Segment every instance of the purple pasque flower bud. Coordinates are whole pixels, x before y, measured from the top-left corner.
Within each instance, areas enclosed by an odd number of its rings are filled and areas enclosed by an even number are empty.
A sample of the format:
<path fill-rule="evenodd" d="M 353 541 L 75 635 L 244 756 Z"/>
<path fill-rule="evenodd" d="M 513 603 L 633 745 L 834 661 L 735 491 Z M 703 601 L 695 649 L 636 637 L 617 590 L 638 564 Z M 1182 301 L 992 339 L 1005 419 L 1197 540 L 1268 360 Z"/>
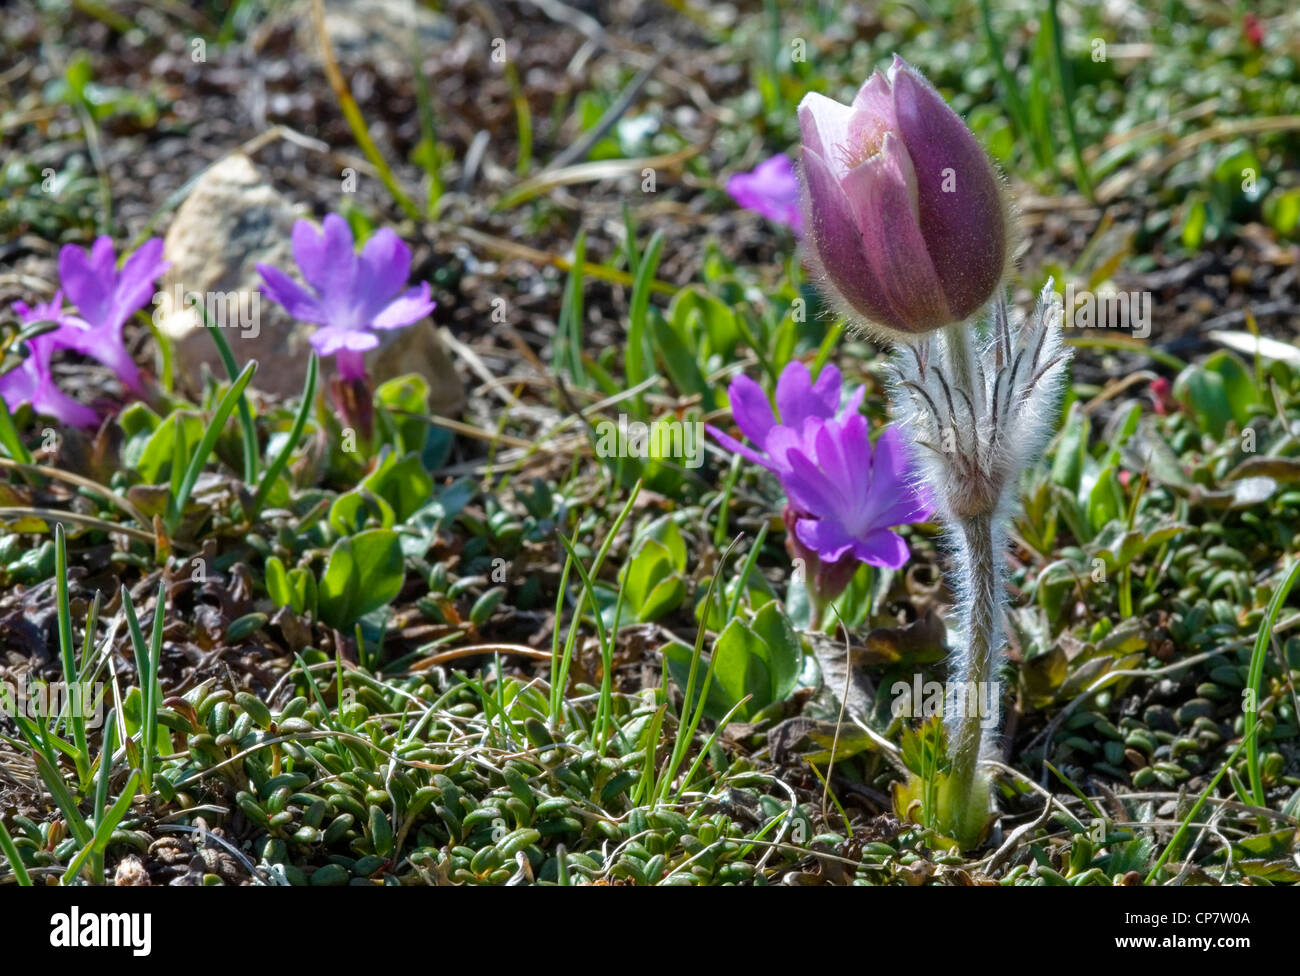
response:
<path fill-rule="evenodd" d="M 1000 180 L 988 158 L 960 118 L 920 73 L 896 56 L 887 76 L 876 71 L 848 106 L 816 93 L 807 94 L 798 109 L 803 145 L 803 210 L 811 262 L 851 317 L 894 337 L 920 334 L 967 319 L 987 303 L 1002 280 L 1007 261 L 1009 229 Z"/>

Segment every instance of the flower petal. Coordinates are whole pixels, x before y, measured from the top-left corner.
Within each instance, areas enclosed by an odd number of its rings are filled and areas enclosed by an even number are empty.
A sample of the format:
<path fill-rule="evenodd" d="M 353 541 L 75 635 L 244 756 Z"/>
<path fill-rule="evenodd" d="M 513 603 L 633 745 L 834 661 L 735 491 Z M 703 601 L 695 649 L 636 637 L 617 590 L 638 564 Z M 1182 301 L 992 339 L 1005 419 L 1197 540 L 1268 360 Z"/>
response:
<path fill-rule="evenodd" d="M 769 470 L 776 471 L 771 461 L 743 444 L 713 425 L 706 425 L 706 430 L 726 449 L 732 451 Z"/>
<path fill-rule="evenodd" d="M 358 283 L 372 298 L 372 304 L 367 305 L 373 312 L 381 309 L 391 301 L 405 285 L 410 273 L 411 253 L 409 248 L 390 228 L 381 228 L 371 236 L 363 247 L 359 258 L 362 276 Z"/>
<path fill-rule="evenodd" d="M 880 152 L 848 173 L 844 180 L 844 191 L 852 206 L 863 244 L 876 279 L 907 332 L 923 332 L 954 321 L 917 220 L 916 181 L 906 149 L 894 135 L 886 133 Z"/>
<path fill-rule="evenodd" d="M 910 556 L 910 552 L 906 543 L 898 534 L 887 529 L 879 529 L 869 533 L 864 539 L 855 539 L 852 548 L 858 559 L 871 565 L 883 568 L 896 569 L 905 564 Z"/>
<path fill-rule="evenodd" d="M 867 257 L 863 237 L 844 189 L 822 157 L 805 145 L 803 156 L 804 180 L 802 202 L 805 218 L 805 238 L 814 270 L 824 276 L 837 293 L 856 315 L 891 328 L 903 329 L 905 323 L 892 306 Z"/>
<path fill-rule="evenodd" d="M 263 280 L 262 291 L 270 298 L 282 306 L 293 319 L 321 324 L 325 323 L 326 319 L 317 299 L 280 269 L 267 264 L 257 264 L 256 268 Z"/>
<path fill-rule="evenodd" d="M 923 76 L 897 56 L 891 71 L 899 133 L 915 168 L 920 227 L 935 267 L 942 270 L 942 285 L 947 305 L 957 321 L 972 315 L 988 299 L 1002 277 L 1008 248 L 1001 189 L 993 166 L 969 129 Z"/>
<path fill-rule="evenodd" d="M 73 244 L 67 244 L 60 250 L 58 262 L 60 281 L 63 289 L 82 317 L 95 324 L 106 319 L 110 308 L 114 283 L 111 240 L 105 236 L 97 240 L 89 257 L 83 249 Z M 103 270 L 105 249 L 108 257 L 108 271 Z"/>
<path fill-rule="evenodd" d="M 106 320 L 94 323 L 98 325 L 119 325 L 126 322 L 136 311 L 150 302 L 156 292 L 156 280 L 172 265 L 162 258 L 164 243 L 161 238 L 152 238 L 135 251 L 127 260 L 116 280 L 112 298 L 110 314 Z"/>
<path fill-rule="evenodd" d="M 732 174 L 726 185 L 727 191 L 740 206 L 758 213 L 775 222 L 789 226 L 798 234 L 802 233 L 802 214 L 799 208 L 799 185 L 793 162 L 786 154 L 779 154 L 760 163 L 752 172 Z"/>
<path fill-rule="evenodd" d="M 745 436 L 760 447 L 764 446 L 769 432 L 776 423 L 771 405 L 766 394 L 757 382 L 744 375 L 737 375 L 729 385 L 728 394 L 735 422 Z"/>
<path fill-rule="evenodd" d="M 795 530 L 800 542 L 814 551 L 825 564 L 837 561 L 855 547 L 853 541 L 840 525 L 832 520 L 811 518 L 802 518 L 797 521 Z"/>
<path fill-rule="evenodd" d="M 437 304 L 430 299 L 431 288 L 425 281 L 420 286 L 412 288 L 394 300 L 384 308 L 368 323 L 369 327 L 377 329 L 393 329 L 407 326 L 418 321 L 431 313 Z"/>
<path fill-rule="evenodd" d="M 363 330 L 353 330 L 330 325 L 317 329 L 308 339 L 321 357 L 332 355 L 342 350 L 362 351 L 378 346 L 378 338 L 371 333 Z"/>
<path fill-rule="evenodd" d="M 843 145 L 848 137 L 849 122 L 853 114 L 852 108 L 818 93 L 810 91 L 800 102 L 797 112 L 805 155 L 809 149 L 826 162 L 835 159 L 839 147 Z"/>

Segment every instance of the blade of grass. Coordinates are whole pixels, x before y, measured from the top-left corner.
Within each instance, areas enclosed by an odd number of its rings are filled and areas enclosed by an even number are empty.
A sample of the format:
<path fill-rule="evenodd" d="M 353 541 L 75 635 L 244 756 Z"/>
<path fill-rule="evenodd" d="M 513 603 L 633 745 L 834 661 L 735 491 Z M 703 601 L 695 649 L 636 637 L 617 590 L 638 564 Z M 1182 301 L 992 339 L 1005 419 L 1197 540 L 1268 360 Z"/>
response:
<path fill-rule="evenodd" d="M 34 459 L 32 454 L 22 442 L 13 423 L 12 417 L 6 405 L 0 397 L 0 445 L 4 448 L 7 455 L 14 461 L 28 465 L 33 464 Z"/>
<path fill-rule="evenodd" d="M 68 586 L 68 567 L 65 534 L 62 523 L 55 523 L 55 579 L 57 623 L 62 671 L 67 699 L 70 703 L 68 721 L 76 751 L 73 757 L 79 784 L 85 785 L 89 778 L 89 751 L 86 738 L 85 719 L 80 706 L 70 700 L 78 680 L 78 671 L 74 655 Z"/>
<path fill-rule="evenodd" d="M 169 535 L 173 534 L 178 526 L 190 494 L 230 415 L 256 369 L 256 361 L 248 363 L 219 403 L 213 418 L 190 461 L 178 491 L 169 498 L 165 522 Z"/>
<path fill-rule="evenodd" d="M 249 519 L 255 519 L 271 489 L 287 465 L 300 440 L 313 404 L 318 377 L 319 367 L 317 354 L 312 350 L 309 359 L 304 388 L 299 406 L 294 418 L 285 446 L 270 463 L 263 474 L 252 503 Z"/>
<path fill-rule="evenodd" d="M 737 584 L 728 607 L 725 622 L 729 621 L 736 616 L 750 574 L 754 566 L 768 531 L 768 523 L 763 523 L 759 530 L 748 554 L 740 575 L 737 579 Z"/>
<path fill-rule="evenodd" d="M 646 340 L 646 322 L 650 292 L 649 285 L 655 275 L 665 240 L 663 232 L 659 229 L 652 237 L 635 272 L 633 289 L 630 307 L 627 340 L 628 345 L 625 351 L 625 378 L 628 386 L 636 386 L 649 374 L 648 347 Z M 645 407 L 643 399 L 639 393 L 633 402 L 638 416 L 645 416 Z"/>
<path fill-rule="evenodd" d="M 1296 559 L 1290 565 L 1283 580 L 1272 595 L 1258 633 L 1251 657 L 1246 685 L 1248 707 L 1244 711 L 1244 733 L 1247 744 L 1247 765 L 1253 802 L 1261 807 L 1266 805 L 1261 773 L 1257 739 L 1255 734 L 1258 721 L 1259 697 L 1264 665 L 1271 642 L 1274 627 L 1282 607 L 1300 574 L 1300 559 Z"/>
<path fill-rule="evenodd" d="M 1083 154 L 1075 120 L 1074 91 L 1071 67 L 1065 57 L 1061 26 L 1058 14 L 1057 0 L 1047 0 L 1047 5 L 1054 56 L 1052 60 L 1053 73 L 1063 99 L 1065 120 L 1071 151 L 1075 164 L 1075 180 L 1086 197 L 1095 198 L 1094 190 Z"/>
<path fill-rule="evenodd" d="M 94 799 L 92 809 L 96 832 L 103 821 L 113 769 L 113 757 L 115 749 L 116 721 L 116 710 L 110 707 L 103 728 L 103 747 L 101 751 Z M 103 882 L 103 853 L 99 852 L 92 858 L 92 873 L 97 884 Z"/>
<path fill-rule="evenodd" d="M 591 587 L 585 582 L 576 602 L 566 641 L 559 674 L 553 674 L 552 695 L 558 705 L 563 696 L 562 690 L 567 682 L 568 667 L 576 644 L 582 616 Z M 585 579 L 594 579 L 598 574 L 617 534 L 629 515 L 642 487 L 642 483 L 639 479 L 630 491 L 628 499 L 606 536 Z M 599 607 L 591 593 L 592 604 L 599 618 Z M 565 545 L 572 559 L 573 547 Z M 557 607 L 564 592 L 563 586 L 557 601 Z M 556 720 L 556 713 L 553 709 L 552 722 Z M 576 546 L 576 528 L 573 546 Z"/>
<path fill-rule="evenodd" d="M 97 824 L 91 841 L 83 847 L 70 862 L 62 877 L 62 884 L 70 884 L 88 858 L 94 857 L 102 857 L 110 841 L 112 834 L 125 816 L 136 795 L 140 777 L 139 771 L 133 771 L 130 776 L 120 796 Z"/>
<path fill-rule="evenodd" d="M 989 0 L 980 0 L 979 5 L 983 30 L 998 76 L 1002 91 L 1003 100 L 1019 137 L 1027 141 L 1037 157 L 1039 148 L 1030 135 L 1030 128 L 1024 106 L 1019 96 L 1017 85 L 1005 63 L 1005 54 L 1001 42 L 993 28 Z M 1050 162 L 1039 157 L 1038 161 L 1041 166 L 1046 166 Z"/>
<path fill-rule="evenodd" d="M 719 560 L 717 569 L 712 577 L 705 597 L 704 608 L 698 628 L 683 701 L 683 711 L 691 709 L 694 701 L 694 709 L 689 721 L 679 721 L 672 754 L 662 779 L 656 785 L 655 797 L 657 801 L 665 796 L 670 785 L 687 752 L 702 719 L 709 689 L 713 678 L 717 655 L 711 655 L 699 695 L 693 697 L 699 662 L 702 658 L 704 639 L 712 603 L 716 593 L 720 601 L 721 591 L 717 585 L 726 564 L 743 537 L 743 533 L 735 538 Z"/>
<path fill-rule="evenodd" d="M 243 477 L 246 484 L 251 485 L 256 481 L 258 465 L 258 445 L 256 431 L 247 397 L 242 391 L 238 401 L 244 457 L 244 472 Z M 212 338 L 231 382 L 235 382 L 239 375 L 237 364 L 229 344 L 220 328 L 213 324 L 201 302 L 197 305 L 203 317 L 206 330 Z"/>
<path fill-rule="evenodd" d="M 1150 884 L 1160 870 L 1179 845 L 1209 796 L 1215 789 L 1225 774 L 1245 747 L 1253 740 L 1256 729 L 1243 736 L 1242 740 L 1228 757 L 1189 811 L 1170 841 L 1145 878 L 1143 884 Z"/>
<path fill-rule="evenodd" d="M 69 790 L 62 774 L 57 767 L 39 752 L 33 752 L 33 759 L 44 785 L 65 817 L 69 829 L 80 844 L 88 844 L 92 836 L 90 829 L 79 811 L 77 802 Z"/>
<path fill-rule="evenodd" d="M 152 793 L 152 781 L 157 731 L 157 710 L 158 698 L 157 675 L 161 654 L 163 623 L 165 608 L 165 582 L 160 582 L 156 600 L 156 606 L 150 639 L 147 646 L 128 591 L 124 585 L 121 591 L 122 603 L 132 644 L 142 698 L 141 711 L 141 761 L 143 769 L 143 784 L 146 794 Z"/>
<path fill-rule="evenodd" d="M 417 206 L 399 185 L 386 160 L 370 136 L 367 124 L 338 67 L 329 35 L 325 25 L 323 0 L 312 0 L 312 18 L 320 49 L 322 63 L 329 84 L 358 145 L 376 170 L 381 180 L 395 201 L 408 216 L 417 221 L 423 217 Z"/>
<path fill-rule="evenodd" d="M 19 886 L 28 887 L 32 886 L 32 882 L 21 859 L 10 834 L 2 821 L 0 821 L 0 852 L 3 852 L 9 864 L 15 880 Z"/>

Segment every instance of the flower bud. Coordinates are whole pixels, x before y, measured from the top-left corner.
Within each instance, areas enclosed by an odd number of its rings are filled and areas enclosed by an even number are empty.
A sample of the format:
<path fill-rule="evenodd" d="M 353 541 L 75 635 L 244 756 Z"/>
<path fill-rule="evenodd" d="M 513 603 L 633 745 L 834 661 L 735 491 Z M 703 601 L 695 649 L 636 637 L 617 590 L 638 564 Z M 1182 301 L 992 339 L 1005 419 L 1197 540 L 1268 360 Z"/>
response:
<path fill-rule="evenodd" d="M 1003 278 L 1008 249 L 1008 227 L 1000 180 L 987 157 L 963 122 L 921 74 L 896 56 L 888 77 L 877 71 L 862 87 L 850 106 L 811 92 L 800 102 L 804 222 L 813 264 L 850 313 L 887 333 L 916 335 L 967 319 L 992 297 Z"/>

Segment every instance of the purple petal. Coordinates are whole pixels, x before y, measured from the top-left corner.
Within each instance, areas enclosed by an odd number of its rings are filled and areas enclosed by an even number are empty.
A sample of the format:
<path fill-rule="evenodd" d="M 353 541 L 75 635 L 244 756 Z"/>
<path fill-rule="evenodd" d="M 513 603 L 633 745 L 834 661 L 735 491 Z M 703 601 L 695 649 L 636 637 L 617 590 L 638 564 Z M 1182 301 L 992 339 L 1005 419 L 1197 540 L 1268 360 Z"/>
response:
<path fill-rule="evenodd" d="M 357 278 L 353 239 L 350 228 L 341 216 L 330 212 L 323 221 L 323 228 L 320 232 L 307 220 L 296 221 L 291 234 L 295 259 L 304 278 L 326 300 L 322 305 L 322 309 L 341 300 L 345 302 L 350 298 Z"/>
<path fill-rule="evenodd" d="M 974 313 L 987 300 L 1002 277 L 1007 249 L 1004 208 L 998 178 L 982 148 L 958 115 L 944 101 L 940 94 L 912 67 L 896 57 L 891 72 L 899 132 L 915 168 L 919 224 L 935 267 L 941 269 L 943 290 L 954 319 L 963 319 Z"/>
<path fill-rule="evenodd" d="M 811 392 L 818 404 L 815 415 L 830 418 L 835 416 L 839 410 L 842 388 L 842 376 L 838 367 L 833 364 L 826 364 L 820 372 L 817 381 L 812 384 Z M 865 386 L 858 389 L 865 392 Z"/>
<path fill-rule="evenodd" d="M 831 563 L 837 561 L 853 548 L 853 541 L 840 525 L 831 520 L 812 518 L 802 518 L 796 524 L 796 534 L 802 543 L 816 552 L 819 558 L 825 563 Z"/>
<path fill-rule="evenodd" d="M 740 206 L 758 213 L 777 223 L 789 226 L 797 233 L 802 233 L 802 216 L 799 207 L 799 185 L 793 162 L 786 154 L 779 154 L 760 163 L 752 172 L 735 174 L 727 181 L 726 190 Z"/>
<path fill-rule="evenodd" d="M 258 263 L 256 267 L 264 282 L 262 290 L 273 300 L 285 308 L 289 315 L 297 320 L 316 323 L 325 323 L 324 314 L 316 298 L 281 270 L 273 266 Z"/>
<path fill-rule="evenodd" d="M 706 429 L 723 447 L 744 457 L 752 462 L 775 472 L 775 468 L 770 460 L 744 445 L 713 425 L 706 425 Z"/>
<path fill-rule="evenodd" d="M 60 391 L 52 380 L 38 391 L 31 401 L 34 411 L 57 419 L 66 424 L 81 427 L 93 427 L 99 422 L 99 415 L 94 409 L 82 404 Z"/>
<path fill-rule="evenodd" d="M 786 365 L 778 379 L 776 390 L 776 400 L 781 422 L 785 426 L 800 428 L 806 418 L 812 415 L 812 385 L 810 375 L 806 365 L 801 360 L 792 360 Z"/>
<path fill-rule="evenodd" d="M 801 451 L 796 449 L 788 452 L 785 457 L 790 469 L 783 475 L 782 481 L 788 497 L 800 510 L 817 517 L 837 519 L 844 508 L 844 501 L 839 487 L 830 481 L 817 465 Z"/>
<path fill-rule="evenodd" d="M 382 309 L 406 284 L 410 272 L 411 254 L 409 247 L 389 228 L 381 228 L 372 235 L 363 247 L 359 258 L 362 277 L 358 284 L 374 299 L 373 308 Z"/>
<path fill-rule="evenodd" d="M 905 564 L 910 556 L 910 552 L 904 540 L 899 535 L 887 529 L 878 529 L 871 532 L 863 539 L 855 539 L 852 548 L 856 557 L 863 562 L 883 568 L 896 569 Z"/>
<path fill-rule="evenodd" d="M 766 394 L 758 383 L 744 375 L 737 375 L 729 385 L 728 392 L 734 420 L 740 429 L 751 441 L 760 446 L 764 445 L 769 432 L 777 422 Z"/>
<path fill-rule="evenodd" d="M 112 370 L 127 388 L 138 395 L 143 395 L 143 388 L 138 368 L 123 341 L 120 332 L 120 326 L 86 328 L 60 332 L 62 345 L 95 359 Z"/>
<path fill-rule="evenodd" d="M 308 279 L 328 301 L 350 302 L 355 296 L 357 287 L 362 283 L 359 278 L 358 258 L 354 251 L 354 239 L 347 221 L 337 214 L 331 213 L 324 218 L 323 225 L 324 244 L 323 249 L 323 263 L 319 272 L 325 277 L 321 283 Z"/>
<path fill-rule="evenodd" d="M 326 326 L 315 331 L 310 337 L 311 344 L 321 356 L 333 355 L 341 350 L 362 351 L 377 347 L 379 343 L 378 338 L 371 333 L 361 330 L 353 330 L 332 326 Z"/>
<path fill-rule="evenodd" d="M 406 293 L 395 299 L 368 323 L 371 328 L 380 329 L 393 329 L 403 327 L 418 321 L 431 313 L 435 307 L 435 303 L 430 298 L 431 291 L 428 282 L 423 282 L 420 286 L 409 289 Z"/>
<path fill-rule="evenodd" d="M 82 317 L 93 323 L 106 320 L 110 311 L 114 280 L 111 239 L 102 236 L 95 242 L 91 256 L 75 244 L 67 244 L 60 250 L 58 264 L 60 279 L 63 289 Z M 107 248 L 108 264 L 107 272 L 103 270 L 103 259 Z"/>
<path fill-rule="evenodd" d="M 863 239 L 844 189 L 822 157 L 805 144 L 803 155 L 804 188 L 802 201 L 806 220 L 806 240 L 815 269 L 826 276 L 836 291 L 855 312 L 871 321 L 895 328 L 902 328 L 902 319 L 890 304 L 868 259 Z"/>
<path fill-rule="evenodd" d="M 125 322 L 138 310 L 151 301 L 156 291 L 155 281 L 172 265 L 162 259 L 164 243 L 161 238 L 151 238 L 128 258 L 117 278 L 113 293 L 111 314 L 107 320 L 95 323 L 99 325 L 121 324 Z"/>
<path fill-rule="evenodd" d="M 824 160 L 830 161 L 847 138 L 849 121 L 853 113 L 852 108 L 818 93 L 813 92 L 806 95 L 800 103 L 797 112 L 805 155 L 810 150 Z"/>
<path fill-rule="evenodd" d="M 844 190 L 851 203 L 870 264 L 890 306 L 899 314 L 905 332 L 926 331 L 952 321 L 953 316 L 947 305 L 939 278 L 917 221 L 915 178 L 906 150 L 897 138 L 887 133 L 880 152 L 848 173 L 844 180 Z"/>

